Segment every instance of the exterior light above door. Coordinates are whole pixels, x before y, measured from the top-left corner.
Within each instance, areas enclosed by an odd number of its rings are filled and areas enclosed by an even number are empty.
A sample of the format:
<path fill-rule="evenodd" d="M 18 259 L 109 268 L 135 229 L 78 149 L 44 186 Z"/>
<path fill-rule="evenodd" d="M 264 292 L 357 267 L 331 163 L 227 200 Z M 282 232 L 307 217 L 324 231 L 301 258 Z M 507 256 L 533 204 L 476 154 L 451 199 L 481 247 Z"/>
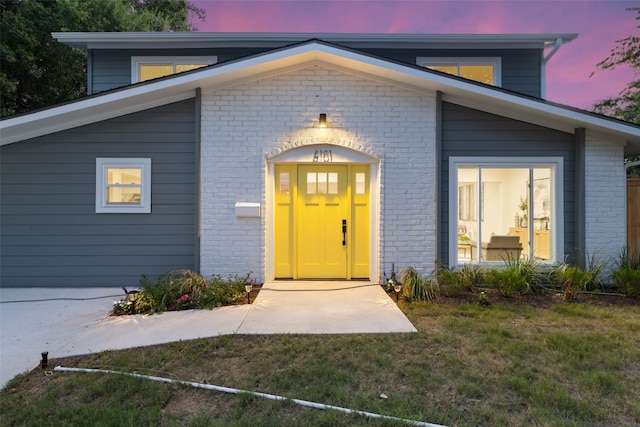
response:
<path fill-rule="evenodd" d="M 327 118 L 325 113 L 321 113 L 319 116 L 319 126 L 324 128 L 327 127 Z"/>

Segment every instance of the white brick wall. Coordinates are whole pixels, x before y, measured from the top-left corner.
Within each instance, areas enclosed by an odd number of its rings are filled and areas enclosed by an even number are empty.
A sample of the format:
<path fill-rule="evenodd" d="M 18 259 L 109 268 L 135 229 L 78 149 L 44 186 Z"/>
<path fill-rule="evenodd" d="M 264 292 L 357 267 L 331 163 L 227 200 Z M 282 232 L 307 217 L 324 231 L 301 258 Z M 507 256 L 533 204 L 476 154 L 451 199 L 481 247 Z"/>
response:
<path fill-rule="evenodd" d="M 623 159 L 624 140 L 616 141 L 593 132 L 587 130 L 585 142 L 585 167 L 586 171 L 585 184 L 585 233 L 586 255 L 590 257 L 595 255 L 604 263 L 615 259 L 626 242 L 626 231 L 625 226 L 626 214 L 625 210 L 626 188 L 626 180 Z"/>
<path fill-rule="evenodd" d="M 380 210 L 380 240 L 379 268 L 388 272 L 393 261 L 397 267 L 412 265 L 427 274 L 435 263 L 436 197 L 435 140 L 435 94 L 416 92 L 318 66 L 308 68 L 220 90 L 203 90 L 202 107 L 201 268 L 203 274 L 243 274 L 249 271 L 260 281 L 264 280 L 265 240 L 265 215 L 258 219 L 235 218 L 234 202 L 261 202 L 264 210 L 270 201 L 265 200 L 266 158 L 299 144 L 317 144 L 311 131 L 320 113 L 326 113 L 332 138 L 329 142 L 345 145 L 380 158 L 380 207 L 371 207 Z"/>

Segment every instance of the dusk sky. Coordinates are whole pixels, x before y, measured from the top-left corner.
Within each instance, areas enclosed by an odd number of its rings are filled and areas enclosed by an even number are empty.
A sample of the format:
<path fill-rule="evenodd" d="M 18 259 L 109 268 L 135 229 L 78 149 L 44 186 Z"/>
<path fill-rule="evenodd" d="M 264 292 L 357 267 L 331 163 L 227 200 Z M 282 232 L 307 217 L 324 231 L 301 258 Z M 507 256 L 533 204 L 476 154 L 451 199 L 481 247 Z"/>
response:
<path fill-rule="evenodd" d="M 234 0 L 192 0 L 193 4 L 206 10 L 206 21 L 195 23 L 199 31 L 210 32 L 369 33 L 464 34 L 499 34 L 510 33 L 537 34 L 578 33 L 578 39 L 565 45 L 553 56 L 547 67 L 547 99 L 564 104 L 589 110 L 595 101 L 618 94 L 634 76 L 629 68 L 610 71 L 597 71 L 593 77 L 589 77 L 596 69 L 596 64 L 607 56 L 617 40 L 640 33 L 636 12 L 624 9 L 640 6 L 639 1 L 600 0 L 596 1 L 578 0 L 490 0 L 390 0 L 382 1 L 360 0 L 327 1 L 317 0 L 256 0 L 252 1 Z"/>

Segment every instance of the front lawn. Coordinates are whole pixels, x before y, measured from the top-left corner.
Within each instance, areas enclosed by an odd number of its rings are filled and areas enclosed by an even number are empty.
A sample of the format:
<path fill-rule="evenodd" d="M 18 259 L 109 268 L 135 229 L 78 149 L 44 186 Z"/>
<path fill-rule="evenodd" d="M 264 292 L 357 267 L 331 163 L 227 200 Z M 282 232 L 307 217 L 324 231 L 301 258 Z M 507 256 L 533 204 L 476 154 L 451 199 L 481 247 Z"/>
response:
<path fill-rule="evenodd" d="M 561 302 L 542 306 L 494 303 L 487 307 L 474 303 L 416 303 L 400 305 L 420 332 L 414 334 L 230 336 L 198 340 L 49 361 L 50 365 L 110 369 L 262 392 L 409 419 L 454 426 L 479 425 L 531 426 L 640 425 L 640 306 L 569 304 Z M 183 425 L 196 426 L 219 425 L 323 425 L 342 426 L 365 425 L 399 425 L 391 421 L 368 419 L 360 416 L 300 407 L 290 402 L 275 402 L 245 395 L 233 395 L 115 375 L 55 372 L 48 377 L 38 369 L 12 380 L 0 394 L 1 425 Z"/>

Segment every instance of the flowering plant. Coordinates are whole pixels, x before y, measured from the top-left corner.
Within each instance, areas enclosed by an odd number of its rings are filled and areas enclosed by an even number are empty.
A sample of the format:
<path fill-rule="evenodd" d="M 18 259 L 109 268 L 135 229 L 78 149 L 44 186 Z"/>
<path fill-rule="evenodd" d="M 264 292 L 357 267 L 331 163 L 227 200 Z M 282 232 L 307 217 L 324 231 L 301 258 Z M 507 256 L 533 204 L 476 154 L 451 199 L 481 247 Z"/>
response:
<path fill-rule="evenodd" d="M 192 299 L 189 293 L 186 293 L 176 299 L 176 304 L 178 309 L 182 309 L 187 308 L 193 303 Z"/>
<path fill-rule="evenodd" d="M 486 307 L 486 306 L 490 305 L 490 302 L 488 297 L 484 291 L 483 290 L 480 294 L 478 303 L 481 305 Z"/>
<path fill-rule="evenodd" d="M 123 300 L 118 301 L 114 301 L 113 306 L 113 312 L 115 315 L 119 315 L 134 314 L 134 309 L 133 305 L 131 301 L 127 301 L 123 299 Z"/>
<path fill-rule="evenodd" d="M 575 300 L 576 296 L 576 292 L 572 289 L 571 285 L 567 285 L 565 289 L 563 290 L 562 294 L 566 302 L 571 302 Z"/>

